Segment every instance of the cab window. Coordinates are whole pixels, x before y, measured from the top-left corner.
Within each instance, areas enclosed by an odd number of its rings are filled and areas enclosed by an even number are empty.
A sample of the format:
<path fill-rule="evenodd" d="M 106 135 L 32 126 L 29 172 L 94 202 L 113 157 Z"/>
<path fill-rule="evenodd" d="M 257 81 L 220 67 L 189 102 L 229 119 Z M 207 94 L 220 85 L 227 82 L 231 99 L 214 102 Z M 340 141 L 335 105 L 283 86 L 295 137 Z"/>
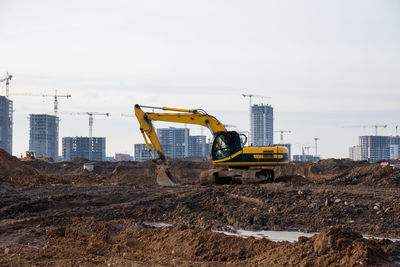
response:
<path fill-rule="evenodd" d="M 239 138 L 234 133 L 230 132 L 226 132 L 217 136 L 213 143 L 212 154 L 214 160 L 222 159 L 230 156 L 240 150 L 240 141 L 236 140 Z"/>

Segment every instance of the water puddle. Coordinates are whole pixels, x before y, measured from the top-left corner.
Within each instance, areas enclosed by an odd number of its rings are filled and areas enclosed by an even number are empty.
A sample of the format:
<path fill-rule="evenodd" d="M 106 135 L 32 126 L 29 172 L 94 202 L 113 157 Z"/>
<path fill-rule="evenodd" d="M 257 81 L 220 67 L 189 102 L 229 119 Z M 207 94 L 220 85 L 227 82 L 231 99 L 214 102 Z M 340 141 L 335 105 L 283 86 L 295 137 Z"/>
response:
<path fill-rule="evenodd" d="M 285 241 L 292 242 L 297 242 L 299 237 L 303 236 L 306 237 L 311 237 L 319 233 L 317 232 L 309 233 L 293 231 L 249 231 L 240 229 L 235 231 L 231 226 L 230 228 L 235 232 L 219 231 L 214 231 L 212 232 L 222 233 L 228 235 L 243 237 L 244 238 L 253 237 L 258 239 L 265 238 L 275 242 Z M 385 239 L 385 237 L 380 237 L 369 235 L 363 235 L 364 238 L 368 239 L 372 238 L 377 239 Z M 394 242 L 400 241 L 400 239 L 396 238 L 386 238 Z"/>
<path fill-rule="evenodd" d="M 318 233 L 309 233 L 290 231 L 251 231 L 239 229 L 234 232 L 218 231 L 214 231 L 212 232 L 222 233 L 228 235 L 238 236 L 244 238 L 253 237 L 258 239 L 265 238 L 275 242 L 285 241 L 294 242 L 298 241 L 298 238 L 302 236 L 309 237 L 311 237 Z"/>
<path fill-rule="evenodd" d="M 172 227 L 173 225 L 168 223 L 158 222 L 143 222 L 143 224 L 150 227 L 159 228 Z"/>
<path fill-rule="evenodd" d="M 232 232 L 224 231 L 213 230 L 212 232 L 221 233 L 232 236 L 236 236 L 244 238 L 253 237 L 257 239 L 267 238 L 268 239 L 275 242 L 287 241 L 290 242 L 297 242 L 299 237 L 311 237 L 319 233 L 317 232 L 308 233 L 296 231 L 272 231 L 268 230 L 256 231 L 252 231 L 240 229 L 236 230 L 231 226 L 227 227 L 232 230 Z M 159 222 L 143 222 L 143 224 L 149 227 L 157 228 L 161 228 L 172 227 L 173 225 L 169 223 Z M 363 237 L 367 239 L 384 239 L 386 238 L 393 242 L 400 241 L 400 239 L 398 238 L 376 237 L 378 236 L 367 235 L 363 234 Z"/>

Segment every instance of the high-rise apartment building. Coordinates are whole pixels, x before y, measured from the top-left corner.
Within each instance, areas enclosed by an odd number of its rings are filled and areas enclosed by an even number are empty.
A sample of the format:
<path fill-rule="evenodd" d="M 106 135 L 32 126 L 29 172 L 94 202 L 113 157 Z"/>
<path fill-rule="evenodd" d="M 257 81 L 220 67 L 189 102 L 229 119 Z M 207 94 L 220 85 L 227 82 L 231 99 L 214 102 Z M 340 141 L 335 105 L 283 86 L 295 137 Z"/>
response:
<path fill-rule="evenodd" d="M 29 150 L 35 150 L 36 156 L 39 157 L 46 155 L 54 160 L 57 160 L 58 154 L 58 146 L 59 138 L 58 140 L 59 130 L 59 118 L 53 115 L 41 114 L 30 114 L 30 129 Z"/>
<path fill-rule="evenodd" d="M 159 138 L 162 147 L 165 155 L 170 158 L 183 158 L 189 156 L 189 128 L 177 128 L 171 127 L 169 128 L 157 128 L 157 134 Z"/>
<path fill-rule="evenodd" d="M 398 136 L 393 136 L 395 137 L 391 137 L 390 142 L 390 159 L 399 159 L 400 151 L 400 137 Z"/>
<path fill-rule="evenodd" d="M 169 128 L 161 128 L 157 129 L 157 134 L 159 138 L 164 154 L 169 158 L 201 157 L 209 156 L 210 151 L 210 145 L 206 141 L 206 136 L 199 135 L 197 136 L 189 136 L 189 129 L 185 128 L 175 128 L 171 127 Z M 148 152 L 146 144 L 135 144 L 135 156 L 134 154 L 135 161 L 145 161 L 158 156 L 156 152 L 152 150 L 153 155 L 149 152 Z"/>
<path fill-rule="evenodd" d="M 253 105 L 251 108 L 251 139 L 250 143 L 254 146 L 265 146 L 273 144 L 273 110 L 272 106 L 268 105 Z"/>
<path fill-rule="evenodd" d="M 390 158 L 390 147 L 391 137 L 389 136 L 360 136 L 359 139 L 360 150 L 361 156 L 361 160 L 375 161 L 376 160 L 386 160 Z"/>
<path fill-rule="evenodd" d="M 197 136 L 189 136 L 189 148 L 188 146 L 189 151 L 188 156 L 191 157 L 201 157 L 208 156 L 209 154 L 209 144 L 206 143 L 206 136 L 199 135 Z"/>
<path fill-rule="evenodd" d="M 135 144 L 134 147 L 134 160 L 137 161 L 146 161 L 152 159 L 153 157 L 151 153 L 153 152 L 153 153 L 157 153 L 152 150 L 152 152 L 149 152 L 147 148 L 146 144 L 143 143 L 139 144 Z M 150 147 L 152 148 L 152 146 Z"/>
<path fill-rule="evenodd" d="M 6 97 L 4 96 L 0 96 L 0 148 L 5 150 L 10 154 L 12 154 L 12 132 L 13 120 L 12 116 L 13 114 L 13 102 Z"/>
<path fill-rule="evenodd" d="M 67 161 L 71 161 L 77 158 L 82 158 L 91 160 L 96 161 L 105 161 L 106 153 L 106 137 L 63 137 L 62 140 L 62 150 L 63 160 Z"/>

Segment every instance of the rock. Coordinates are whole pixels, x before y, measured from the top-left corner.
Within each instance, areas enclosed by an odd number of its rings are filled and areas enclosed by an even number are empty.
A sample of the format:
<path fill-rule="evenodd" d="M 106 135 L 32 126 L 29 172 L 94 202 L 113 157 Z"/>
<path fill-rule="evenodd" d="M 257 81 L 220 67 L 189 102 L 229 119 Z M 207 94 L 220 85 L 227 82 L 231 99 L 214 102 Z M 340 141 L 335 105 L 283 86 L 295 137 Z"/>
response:
<path fill-rule="evenodd" d="M 272 206 L 271 206 L 268 211 L 269 213 L 274 212 L 276 211 L 276 207 Z"/>
<path fill-rule="evenodd" d="M 331 203 L 332 202 L 328 199 L 326 199 L 324 204 L 325 206 L 329 206 Z"/>

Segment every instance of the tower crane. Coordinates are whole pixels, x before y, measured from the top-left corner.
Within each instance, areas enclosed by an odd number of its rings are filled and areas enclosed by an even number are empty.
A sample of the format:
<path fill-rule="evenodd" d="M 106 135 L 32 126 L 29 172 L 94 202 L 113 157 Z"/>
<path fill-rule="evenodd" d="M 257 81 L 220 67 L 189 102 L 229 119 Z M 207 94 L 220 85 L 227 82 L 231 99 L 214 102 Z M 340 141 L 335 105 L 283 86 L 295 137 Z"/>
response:
<path fill-rule="evenodd" d="M 247 96 L 249 99 L 249 104 L 251 108 L 251 101 L 252 97 L 257 97 L 262 99 L 263 100 L 265 98 L 272 98 L 268 96 L 255 95 L 253 94 L 242 94 L 242 96 L 246 98 Z"/>
<path fill-rule="evenodd" d="M 291 131 L 286 130 L 283 130 L 279 131 L 273 131 L 275 132 L 279 132 L 280 134 L 280 143 L 283 144 L 283 134 L 286 133 L 291 133 Z"/>
<path fill-rule="evenodd" d="M 63 112 L 60 114 L 67 115 L 88 115 L 89 117 L 89 160 L 92 160 L 92 145 L 93 127 L 93 116 L 96 115 L 103 115 L 108 117 L 109 115 L 109 113 L 91 112 Z"/>
<path fill-rule="evenodd" d="M 249 122 L 250 124 L 249 133 L 249 140 L 251 140 L 250 137 L 253 133 L 252 133 L 253 131 L 251 126 L 252 126 L 251 120 L 252 118 L 252 103 L 251 101 L 253 97 L 257 97 L 262 99 L 263 100 L 265 98 L 270 98 L 272 97 L 258 95 L 250 94 L 243 94 L 241 95 L 245 98 L 248 97 L 249 99 L 249 114 L 250 118 Z"/>
<path fill-rule="evenodd" d="M 54 114 L 57 118 L 58 112 L 58 98 L 60 97 L 64 97 L 68 99 L 68 98 L 72 96 L 70 94 L 66 95 L 60 95 L 56 92 L 58 91 L 56 89 L 54 95 L 52 94 L 44 94 L 26 93 L 15 93 L 11 95 L 14 96 L 32 96 L 49 97 L 54 97 Z"/>
<path fill-rule="evenodd" d="M 378 134 L 378 128 L 387 128 L 387 125 L 359 125 L 355 126 L 344 126 L 344 128 L 375 128 L 375 136 L 379 135 Z"/>
<path fill-rule="evenodd" d="M 13 76 L 7 72 L 5 76 L 5 77 L 0 79 L 0 82 L 4 82 L 5 80 L 6 84 L 6 97 L 9 98 L 9 82 L 12 78 Z"/>

